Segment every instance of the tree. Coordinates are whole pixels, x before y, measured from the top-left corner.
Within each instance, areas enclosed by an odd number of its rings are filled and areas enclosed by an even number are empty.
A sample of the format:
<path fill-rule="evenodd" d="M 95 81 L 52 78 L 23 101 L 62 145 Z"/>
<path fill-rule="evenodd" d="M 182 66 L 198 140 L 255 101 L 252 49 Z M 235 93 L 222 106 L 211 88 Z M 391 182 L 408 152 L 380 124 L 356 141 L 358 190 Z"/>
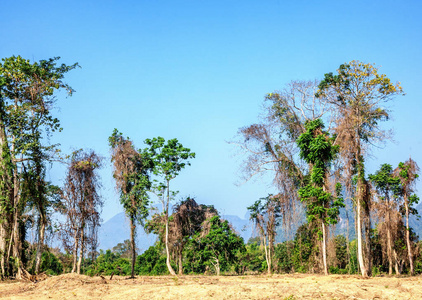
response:
<path fill-rule="evenodd" d="M 155 193 L 162 205 L 165 225 L 166 264 L 171 275 L 175 275 L 176 274 L 170 263 L 169 240 L 169 204 L 172 197 L 176 194 L 170 190 L 170 181 L 174 179 L 186 165 L 190 165 L 189 159 L 194 158 L 196 153 L 191 152 L 189 148 L 185 148 L 177 139 L 172 139 L 165 142 L 165 139 L 161 137 L 150 139 L 146 139 L 144 143 L 150 147 L 142 150 L 142 154 L 149 158 L 153 165 L 153 174 L 160 178 L 161 181 L 154 179 L 155 183 L 152 188 L 153 193 Z"/>
<path fill-rule="evenodd" d="M 82 262 L 87 245 L 92 244 L 96 245 L 96 235 L 95 233 L 100 225 L 100 215 L 103 202 L 99 193 L 99 189 L 101 186 L 99 176 L 97 171 L 101 166 L 101 159 L 94 151 L 86 152 L 79 150 L 72 153 L 65 182 L 64 193 L 65 204 L 64 209 L 64 213 L 67 219 L 65 229 L 68 234 L 64 235 L 73 238 L 73 265 L 72 272 L 76 272 L 80 275 Z M 78 256 L 79 251 L 79 260 L 77 260 Z"/>
<path fill-rule="evenodd" d="M 136 255 L 135 235 L 136 233 L 136 223 L 138 222 L 143 225 L 143 222 L 148 215 L 149 198 L 147 192 L 151 186 L 149 174 L 152 167 L 152 162 L 148 156 L 138 153 L 134 148 L 133 144 L 128 138 L 124 138 L 122 134 L 115 128 L 109 139 L 109 144 L 111 148 L 113 167 L 113 176 L 116 182 L 116 187 L 120 194 L 120 201 L 124 208 L 126 214 L 129 218 L 130 222 L 131 234 L 132 266 L 131 277 L 134 278 Z"/>
<path fill-rule="evenodd" d="M 246 157 L 243 167 L 243 179 L 246 181 L 257 175 L 263 174 L 267 172 L 274 176 L 273 183 L 278 190 L 283 226 L 288 226 L 297 220 L 295 214 L 299 200 L 297 191 L 303 184 L 307 166 L 298 156 L 299 150 L 296 143 L 297 138 L 305 131 L 305 123 L 319 118 L 324 120 L 331 125 L 334 117 L 332 107 L 325 97 L 315 97 L 319 81 L 291 81 L 283 90 L 270 93 L 265 96 L 264 105 L 265 109 L 264 116 L 260 123 L 240 128 L 238 134 L 238 139 L 230 143 L 237 145 Z"/>
<path fill-rule="evenodd" d="M 260 235 L 263 239 L 268 274 L 272 274 L 272 260 L 274 253 L 274 244 L 277 226 L 280 224 L 281 211 L 280 202 L 277 196 L 270 195 L 256 201 L 253 205 L 247 208 L 250 213 L 250 218 L 255 224 L 258 230 Z"/>
<path fill-rule="evenodd" d="M 236 261 L 236 253 L 239 251 L 244 251 L 244 244 L 243 239 L 234 233 L 226 220 L 221 220 L 219 216 L 215 216 L 210 219 L 208 224 L 209 226 L 207 230 L 196 234 L 193 238 L 191 242 L 190 252 L 188 256 L 197 263 L 201 263 L 207 266 L 213 266 L 218 277 L 222 268 L 225 269 L 230 264 Z"/>
<path fill-rule="evenodd" d="M 319 222 L 321 227 L 320 235 L 322 238 L 321 250 L 322 249 L 324 275 L 328 275 L 327 258 L 326 250 L 327 242 L 327 237 L 326 226 L 337 223 L 340 207 L 344 207 L 343 199 L 340 197 L 333 197 L 331 193 L 327 191 L 328 170 L 331 162 L 339 148 L 332 145 L 332 139 L 329 138 L 328 133 L 323 131 L 324 126 L 320 118 L 313 121 L 308 121 L 305 125 L 306 131 L 300 135 L 297 141 L 298 146 L 300 149 L 300 157 L 311 165 L 309 183 L 307 184 L 298 191 L 301 201 L 306 202 L 306 210 L 308 222 L 311 223 L 314 221 Z M 338 194 L 341 192 L 341 186 L 337 185 L 336 189 Z"/>
<path fill-rule="evenodd" d="M 409 220 L 409 214 L 417 214 L 417 211 L 412 206 L 417 204 L 419 201 L 419 197 L 416 195 L 414 193 L 415 182 L 418 177 L 419 168 L 415 161 L 410 158 L 405 162 L 400 162 L 398 166 L 394 171 L 394 175 L 400 180 L 401 186 L 400 194 L 403 199 L 403 204 L 405 209 L 406 231 L 406 242 L 408 253 L 408 257 L 410 268 L 410 272 L 412 276 L 415 273 L 414 268 L 412 248 L 410 235 Z"/>
<path fill-rule="evenodd" d="M 340 65 L 337 75 L 328 72 L 320 83 L 316 96 L 325 99 L 336 107 L 338 114 L 335 130 L 336 136 L 335 144 L 340 146 L 340 155 L 345 163 L 343 168 L 351 185 L 353 174 L 357 175 L 355 198 L 357 226 L 358 258 L 362 276 L 369 276 L 371 271 L 370 263 L 371 259 L 370 242 L 370 198 L 368 184 L 365 178 L 365 166 L 364 159 L 367 153 L 367 147 L 375 143 L 383 141 L 387 137 L 386 132 L 379 127 L 379 122 L 389 118 L 389 113 L 382 105 L 397 95 L 404 94 L 399 83 L 393 84 L 386 75 L 378 73 L 378 68 L 371 64 L 367 64 L 357 61 L 353 61 Z M 364 262 L 362 234 L 362 224 L 365 228 L 366 248 L 366 260 Z"/>
<path fill-rule="evenodd" d="M 19 56 L 2 59 L 0 66 L 0 171 L 2 179 L 0 186 L 0 209 L 1 213 L 0 238 L 1 266 L 2 276 L 9 275 L 12 270 L 9 266 L 13 262 L 17 271 L 16 277 L 20 279 L 23 275 L 22 256 L 22 238 L 20 234 L 19 225 L 26 207 L 25 198 L 21 197 L 21 185 L 23 178 L 22 174 L 36 164 L 41 165 L 55 153 L 55 145 L 47 146 L 41 142 L 43 136 L 60 129 L 59 120 L 52 116 L 51 112 L 55 99 L 54 93 L 58 90 L 65 90 L 71 95 L 73 90 L 70 86 L 63 82 L 64 74 L 77 67 L 77 63 L 70 66 L 64 64 L 56 66 L 59 57 L 32 63 Z M 41 169 L 38 167 L 38 176 L 42 175 Z M 40 178 L 38 185 L 42 182 Z"/>
<path fill-rule="evenodd" d="M 399 217 L 397 204 L 397 194 L 400 188 L 400 181 L 397 177 L 393 176 L 393 170 L 391 165 L 387 164 L 383 164 L 375 174 L 369 176 L 369 178 L 373 184 L 381 201 L 379 208 L 380 216 L 384 219 L 387 245 L 387 255 L 389 263 L 389 274 L 391 275 L 393 271 L 393 253 L 395 261 L 397 258 L 397 254 L 394 249 L 393 244 L 397 234 L 392 232 L 393 228 L 398 229 L 398 225 Z M 396 260 L 395 265 L 396 274 L 399 274 L 398 266 Z"/>

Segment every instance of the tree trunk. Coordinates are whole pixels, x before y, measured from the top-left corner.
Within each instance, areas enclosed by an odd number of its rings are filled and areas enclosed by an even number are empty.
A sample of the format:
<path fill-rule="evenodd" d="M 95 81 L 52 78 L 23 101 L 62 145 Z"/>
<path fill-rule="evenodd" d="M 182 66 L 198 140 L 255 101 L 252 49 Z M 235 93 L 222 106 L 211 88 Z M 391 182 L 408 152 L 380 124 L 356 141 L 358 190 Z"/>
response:
<path fill-rule="evenodd" d="M 267 273 L 270 274 L 271 274 L 272 270 L 271 269 L 271 260 L 269 250 L 267 246 L 267 240 L 265 234 L 263 237 L 263 242 L 264 246 L 265 254 L 267 265 Z"/>
<path fill-rule="evenodd" d="M 391 236 L 390 225 L 390 217 L 389 211 L 387 211 L 386 216 L 387 237 L 387 256 L 389 264 L 389 275 L 392 275 L 393 271 L 393 267 L 392 248 Z"/>
<path fill-rule="evenodd" d="M 220 267 L 219 260 L 216 256 L 215 259 L 214 257 L 215 263 L 213 263 L 213 265 L 216 271 L 216 275 L 219 276 L 220 276 Z"/>
<path fill-rule="evenodd" d="M 365 251 L 366 257 L 365 263 L 366 261 L 366 268 L 367 276 L 371 276 L 372 272 L 372 258 L 371 237 L 371 230 L 370 209 L 370 205 L 368 196 L 367 191 L 368 193 L 368 189 L 365 182 L 365 194 L 364 198 L 365 210 L 364 209 L 365 215 L 365 219 L 364 217 L 365 225 L 365 244 L 366 248 Z"/>
<path fill-rule="evenodd" d="M 363 164 L 361 154 L 360 146 L 358 141 L 356 155 L 356 159 L 358 171 L 357 189 L 356 198 L 357 214 L 356 212 L 357 230 L 356 234 L 358 242 L 358 258 L 359 264 L 363 278 L 368 276 L 368 271 L 365 265 L 363 253 L 362 229 L 362 213 L 361 211 L 364 204 L 364 188 L 363 175 L 364 177 L 363 168 Z M 359 133 L 357 132 L 355 138 L 359 139 Z"/>
<path fill-rule="evenodd" d="M 136 229 L 135 218 L 132 214 L 130 217 L 131 241 L 131 255 L 132 259 L 131 264 L 131 278 L 135 278 L 135 271 L 136 253 L 135 237 Z"/>
<path fill-rule="evenodd" d="M 324 274 L 327 275 L 328 275 L 327 261 L 326 246 L 326 227 L 323 221 L 322 223 L 321 221 L 323 237 L 322 242 L 322 246 L 323 264 Z"/>
<path fill-rule="evenodd" d="M 172 267 L 170 262 L 169 243 L 169 223 L 168 212 L 170 199 L 169 182 L 168 180 L 167 182 L 167 197 L 165 213 L 165 237 L 166 257 L 166 264 L 170 274 L 172 275 L 176 275 L 176 274 Z"/>
<path fill-rule="evenodd" d="M 356 234 L 357 238 L 358 256 L 358 261 L 362 276 L 366 278 L 367 274 L 366 268 L 364 264 L 363 253 L 362 237 L 362 233 L 361 208 L 361 204 L 360 199 L 356 199 L 357 201 L 357 215 L 356 219 L 357 225 L 357 230 Z"/>
<path fill-rule="evenodd" d="M 413 277 L 414 273 L 414 271 L 413 258 L 412 249 L 410 239 L 409 217 L 409 206 L 408 202 L 407 195 L 404 195 L 404 201 L 405 207 L 406 213 L 405 211 L 406 217 L 406 239 L 408 254 L 409 263 L 410 269 L 410 273 Z"/>
<path fill-rule="evenodd" d="M 14 214 L 13 235 L 13 241 L 12 250 L 13 256 L 15 260 L 15 267 L 17 268 L 16 279 L 22 279 L 23 277 L 22 265 L 21 258 L 21 242 L 19 234 L 19 229 L 18 216 L 17 209 L 16 209 Z"/>
<path fill-rule="evenodd" d="M 182 252 L 183 249 L 180 245 L 179 250 L 179 256 L 178 254 L 179 258 L 178 256 L 179 262 L 179 267 L 178 274 L 181 275 L 183 274 L 183 270 L 182 257 L 183 253 Z"/>
<path fill-rule="evenodd" d="M 36 254 L 35 270 L 35 274 L 38 274 L 39 272 L 41 260 L 43 249 L 44 241 L 45 229 L 46 225 L 45 218 L 43 215 L 40 215 L 40 219 L 39 230 L 38 240 Z"/>
<path fill-rule="evenodd" d="M 395 269 L 396 275 L 399 275 L 400 273 L 399 263 L 398 260 L 397 253 L 395 249 L 393 249 L 393 252 L 395 260 Z"/>
<path fill-rule="evenodd" d="M 80 252 L 79 259 L 77 265 L 77 274 L 81 274 L 81 267 L 84 254 L 84 243 L 85 245 L 84 236 L 84 224 L 81 228 L 80 233 Z"/>
<path fill-rule="evenodd" d="M 72 273 L 76 272 L 77 262 L 77 255 L 79 247 L 79 243 L 78 230 L 76 230 L 74 238 L 74 242 L 73 259 L 73 264 L 71 273 Z"/>

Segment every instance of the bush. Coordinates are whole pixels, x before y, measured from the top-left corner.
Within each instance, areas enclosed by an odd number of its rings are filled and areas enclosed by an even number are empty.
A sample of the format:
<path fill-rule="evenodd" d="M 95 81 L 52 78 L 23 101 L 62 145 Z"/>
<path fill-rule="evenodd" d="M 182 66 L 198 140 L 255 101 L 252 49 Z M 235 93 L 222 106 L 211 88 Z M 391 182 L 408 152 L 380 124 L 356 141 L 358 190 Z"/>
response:
<path fill-rule="evenodd" d="M 40 270 L 42 272 L 44 272 L 49 275 L 57 275 L 62 274 L 63 270 L 63 266 L 59 259 L 52 253 L 50 252 L 44 252 L 42 255 L 41 259 Z"/>

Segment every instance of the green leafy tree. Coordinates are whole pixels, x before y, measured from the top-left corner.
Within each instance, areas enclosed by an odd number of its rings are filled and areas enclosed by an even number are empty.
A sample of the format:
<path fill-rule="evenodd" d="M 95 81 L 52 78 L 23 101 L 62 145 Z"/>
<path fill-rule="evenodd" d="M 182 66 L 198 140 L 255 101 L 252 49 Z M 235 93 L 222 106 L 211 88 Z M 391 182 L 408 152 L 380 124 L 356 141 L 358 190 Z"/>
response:
<path fill-rule="evenodd" d="M 279 197 L 271 195 L 256 201 L 253 205 L 248 207 L 250 214 L 250 218 L 255 224 L 258 230 L 260 235 L 263 239 L 264 248 L 265 252 L 265 256 L 268 270 L 267 269 L 268 275 L 272 273 L 273 258 L 274 252 L 274 244 L 277 226 L 280 225 L 280 219 L 282 215 Z"/>
<path fill-rule="evenodd" d="M 22 197 L 21 184 L 23 180 L 23 172 L 35 167 L 39 180 L 32 182 L 38 184 L 39 192 L 43 192 L 41 186 L 43 173 L 40 166 L 57 151 L 55 145 L 47 146 L 42 141 L 43 136 L 60 129 L 59 119 L 53 117 L 51 113 L 55 98 L 55 92 L 59 90 L 65 90 L 72 95 L 73 89 L 63 81 L 64 75 L 79 65 L 75 64 L 70 66 L 63 64 L 57 66 L 58 57 L 33 63 L 19 56 L 13 56 L 9 58 L 4 58 L 0 64 L 0 174 L 1 178 L 0 191 L 0 207 L 1 215 L 0 236 L 1 268 L 2 276 L 11 275 L 9 261 L 12 257 L 17 279 L 23 277 L 22 253 L 22 246 L 23 240 L 19 230 L 19 224 L 22 219 L 27 203 L 27 198 Z M 44 214 L 43 208 L 38 206 L 40 214 Z M 42 233 L 38 233 L 39 239 L 43 242 Z M 41 232 L 42 226 L 38 226 Z M 40 206 L 42 202 L 37 202 Z M 41 215 L 41 220 L 45 217 Z"/>
<path fill-rule="evenodd" d="M 158 243 L 154 246 L 149 247 L 142 255 L 139 255 L 137 259 L 138 263 L 138 273 L 142 275 L 168 275 L 168 270 L 166 264 L 166 257 L 162 250 L 163 250 L 162 243 Z"/>
<path fill-rule="evenodd" d="M 186 165 L 190 165 L 189 159 L 195 158 L 195 153 L 191 152 L 189 148 L 185 148 L 177 139 L 171 139 L 166 142 L 164 138 L 160 137 L 151 139 L 146 139 L 144 143 L 150 147 L 143 149 L 142 154 L 152 162 L 153 168 L 153 174 L 159 178 L 159 180 L 155 179 L 152 188 L 153 193 L 155 193 L 162 205 L 165 227 L 166 264 L 171 275 L 175 275 L 176 274 L 172 267 L 170 262 L 169 239 L 169 206 L 171 198 L 176 194 L 170 190 L 170 181 L 177 177 L 182 169 L 184 169 Z"/>
<path fill-rule="evenodd" d="M 306 213 L 309 224 L 314 221 L 319 222 L 321 227 L 320 235 L 322 238 L 321 250 L 322 249 L 324 275 L 328 275 L 327 258 L 326 250 L 327 242 L 327 233 L 326 227 L 332 224 L 336 225 L 340 207 L 344 207 L 344 205 L 342 197 L 333 197 L 331 193 L 327 191 L 327 181 L 328 169 L 339 147 L 332 146 L 332 142 L 327 133 L 323 131 L 324 126 L 321 120 L 319 119 L 305 123 L 306 131 L 299 136 L 297 143 L 300 150 L 300 157 L 306 161 L 311 166 L 310 175 L 310 182 L 299 190 L 300 200 L 306 203 Z M 336 187 L 338 193 L 340 193 L 341 185 Z"/>
<path fill-rule="evenodd" d="M 116 182 L 116 187 L 120 194 L 120 201 L 124 208 L 126 214 L 129 218 L 130 222 L 131 235 L 132 265 L 131 277 L 133 278 L 135 274 L 136 250 L 135 240 L 136 230 L 136 225 L 138 222 L 142 224 L 145 219 L 148 215 L 149 198 L 147 192 L 151 188 L 151 184 L 149 174 L 152 167 L 152 162 L 148 156 L 137 152 L 129 138 L 124 138 L 122 134 L 115 128 L 109 139 L 109 144 L 111 148 L 113 165 L 114 169 L 113 176 Z"/>
<path fill-rule="evenodd" d="M 340 155 L 345 162 L 342 170 L 348 178 L 349 186 L 351 186 L 353 173 L 357 175 L 355 198 L 356 211 L 358 259 L 362 276 L 369 276 L 371 269 L 370 264 L 371 260 L 370 233 L 371 228 L 370 221 L 370 197 L 368 184 L 365 178 L 365 165 L 364 160 L 368 146 L 386 139 L 386 133 L 380 128 L 379 123 L 389 118 L 389 112 L 384 108 L 384 104 L 395 96 L 404 94 L 402 88 L 399 83 L 395 84 L 385 75 L 378 72 L 378 68 L 371 64 L 367 64 L 357 61 L 341 64 L 336 75 L 328 72 L 320 83 L 316 96 L 320 98 L 325 98 L 329 102 L 334 105 L 338 114 L 335 131 L 337 136 L 335 144 L 340 145 Z M 366 262 L 363 254 L 362 227 L 363 223 L 365 227 L 366 249 Z"/>
<path fill-rule="evenodd" d="M 285 242 L 277 244 L 275 250 L 275 259 L 277 263 L 277 266 L 278 272 L 290 273 L 293 269 L 293 262 L 292 258 L 294 246 L 294 242 L 292 241 L 285 241 Z"/>
<path fill-rule="evenodd" d="M 397 236 L 397 232 L 393 233 L 393 228 L 399 229 L 398 223 L 400 218 L 398 210 L 397 195 L 400 189 L 400 180 L 393 175 L 393 169 L 391 165 L 387 164 L 383 164 L 375 174 L 369 175 L 369 179 L 373 184 L 381 201 L 379 207 L 379 211 L 381 219 L 384 219 L 385 229 L 385 233 L 387 244 L 387 254 L 389 265 L 389 274 L 393 274 L 393 265 L 398 265 L 392 262 L 397 259 L 397 254 L 394 249 L 394 241 Z M 396 267 L 396 274 L 399 273 L 398 267 Z M 378 229 L 381 229 L 380 225 Z"/>
<path fill-rule="evenodd" d="M 208 229 L 196 234 L 191 241 L 191 243 L 188 255 L 188 259 L 202 266 L 213 267 L 217 275 L 219 276 L 221 270 L 226 270 L 230 264 L 236 262 L 238 251 L 244 251 L 244 243 L 242 238 L 233 232 L 226 220 L 221 220 L 218 216 L 214 216 L 209 220 Z M 196 270 L 200 269 L 196 266 Z"/>

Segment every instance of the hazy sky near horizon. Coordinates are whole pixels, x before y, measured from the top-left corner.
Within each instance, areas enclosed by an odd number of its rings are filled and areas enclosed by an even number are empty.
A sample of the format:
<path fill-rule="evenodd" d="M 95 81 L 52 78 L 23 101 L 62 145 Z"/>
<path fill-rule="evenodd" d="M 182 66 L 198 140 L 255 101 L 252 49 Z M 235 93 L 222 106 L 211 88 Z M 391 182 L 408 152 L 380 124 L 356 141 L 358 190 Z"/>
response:
<path fill-rule="evenodd" d="M 334 72 L 340 64 L 353 60 L 374 63 L 391 79 L 402 83 L 407 96 L 396 98 L 390 105 L 393 118 L 387 125 L 395 131 L 394 140 L 381 149 L 374 149 L 372 157 L 368 159 L 368 173 L 374 172 L 382 163 L 397 164 L 411 156 L 422 166 L 422 104 L 421 77 L 422 63 L 422 1 L 412 1 L 229 1 L 105 1 L 16 1 L 2 1 L 0 16 L 0 58 L 18 55 L 33 61 L 59 56 L 68 64 L 78 62 L 81 67 L 66 74 L 66 81 L 77 91 L 70 99 L 59 95 L 55 114 L 61 121 L 63 132 L 54 134 L 51 143 L 60 143 L 65 154 L 80 148 L 90 148 L 105 157 L 105 166 L 101 172 L 105 205 L 103 212 L 104 222 L 122 210 L 112 177 L 107 139 L 115 127 L 133 140 L 137 148 L 144 148 L 143 141 L 152 137 L 177 138 L 198 155 L 174 182 L 173 189 L 181 191 L 178 197 L 193 196 L 201 203 L 214 205 L 224 214 L 245 215 L 247 206 L 272 191 L 271 182 L 265 178 L 237 186 L 242 157 L 236 156 L 236 148 L 226 142 L 234 138 L 239 128 L 257 122 L 265 94 L 282 89 L 289 81 L 322 79 L 325 72 Z M 64 177 L 65 167 L 55 165 L 49 172 L 48 178 L 59 185 Z"/>

